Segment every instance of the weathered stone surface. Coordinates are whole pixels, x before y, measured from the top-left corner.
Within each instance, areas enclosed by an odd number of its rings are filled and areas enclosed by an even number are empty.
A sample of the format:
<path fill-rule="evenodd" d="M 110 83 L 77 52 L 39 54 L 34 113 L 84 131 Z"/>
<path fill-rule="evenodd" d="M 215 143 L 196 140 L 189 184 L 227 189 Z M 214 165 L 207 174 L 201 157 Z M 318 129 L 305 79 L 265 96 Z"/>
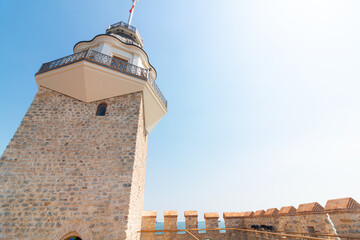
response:
<path fill-rule="evenodd" d="M 15 134 L 1 157 L 0 164 L 0 234 L 10 239 L 60 239 L 65 229 L 78 229 L 70 226 L 81 226 L 81 231 L 94 239 L 123 239 L 127 236 L 134 235 L 140 229 L 143 204 L 147 140 L 144 128 L 143 101 L 141 92 L 111 98 L 91 103 L 85 103 L 48 89 L 40 88 Z M 98 104 L 105 102 L 108 106 L 106 116 L 95 116 Z"/>
<path fill-rule="evenodd" d="M 155 211 L 144 211 L 142 218 L 142 223 L 141 230 L 146 231 L 154 231 L 156 226 L 156 220 L 157 212 Z M 155 238 L 155 232 L 144 232 L 142 233 L 141 234 L 141 239 L 146 240 L 151 240 Z"/>
<path fill-rule="evenodd" d="M 205 225 L 207 229 L 215 229 L 219 227 L 218 223 L 219 215 L 219 214 L 215 212 L 210 212 L 212 213 L 204 213 Z"/>
<path fill-rule="evenodd" d="M 360 204 L 353 199 L 351 198 L 341 198 L 339 199 L 335 199 L 327 201 L 325 208 L 326 211 L 333 210 L 346 210 L 350 209 L 355 210 L 360 210 Z"/>
<path fill-rule="evenodd" d="M 177 228 L 177 219 L 178 215 L 177 211 L 164 211 L 164 230 L 176 230 Z M 164 237 L 165 235 L 165 239 L 172 240 L 170 239 L 174 239 L 177 234 L 177 232 L 165 232 Z"/>
<path fill-rule="evenodd" d="M 250 217 L 254 215 L 254 212 L 252 211 L 248 211 L 246 212 L 242 212 L 242 215 L 245 217 Z"/>
<path fill-rule="evenodd" d="M 313 212 L 323 212 L 324 210 L 324 209 L 319 203 L 315 202 L 311 203 L 303 204 L 300 204 L 296 212 L 298 213 Z"/>
<path fill-rule="evenodd" d="M 277 216 L 279 211 L 277 208 L 271 208 L 266 210 L 264 215 L 268 217 L 271 216 Z"/>
<path fill-rule="evenodd" d="M 164 211 L 164 217 L 177 217 L 178 215 L 177 211 Z"/>
<path fill-rule="evenodd" d="M 185 211 L 184 214 L 185 217 L 198 217 L 198 212 L 196 211 Z"/>
<path fill-rule="evenodd" d="M 186 229 L 197 229 L 198 227 L 198 212 L 196 211 L 185 211 L 184 214 L 185 219 L 185 223 Z"/>
<path fill-rule="evenodd" d="M 245 212 L 225 212 L 224 211 L 223 216 L 225 223 L 226 228 L 242 228 L 244 219 Z"/>
<path fill-rule="evenodd" d="M 226 218 L 237 218 L 242 217 L 244 216 L 242 212 L 224 212 L 223 215 L 224 220 Z"/>
<path fill-rule="evenodd" d="M 336 228 L 338 234 L 340 235 L 356 237 L 360 237 L 360 210 L 344 211 L 345 212 L 335 210 L 328 213 L 332 221 Z"/>
<path fill-rule="evenodd" d="M 280 215 L 284 215 L 295 214 L 296 212 L 296 208 L 292 206 L 285 206 L 287 207 L 282 207 L 278 213 Z"/>
<path fill-rule="evenodd" d="M 257 210 L 254 214 L 253 216 L 255 217 L 259 217 L 264 216 L 265 212 L 264 210 Z"/>

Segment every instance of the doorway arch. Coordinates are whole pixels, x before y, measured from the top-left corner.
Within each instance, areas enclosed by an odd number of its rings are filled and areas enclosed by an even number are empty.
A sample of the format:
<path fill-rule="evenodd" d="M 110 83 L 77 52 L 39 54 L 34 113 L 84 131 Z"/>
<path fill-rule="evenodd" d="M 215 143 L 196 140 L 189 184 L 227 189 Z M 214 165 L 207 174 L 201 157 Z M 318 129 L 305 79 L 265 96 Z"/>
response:
<path fill-rule="evenodd" d="M 72 224 L 64 227 L 55 233 L 51 239 L 52 240 L 78 240 L 92 240 L 92 231 L 86 226 L 88 225 L 78 224 Z"/>
<path fill-rule="evenodd" d="M 76 236 L 72 236 L 65 239 L 66 240 L 82 240 L 80 237 Z"/>

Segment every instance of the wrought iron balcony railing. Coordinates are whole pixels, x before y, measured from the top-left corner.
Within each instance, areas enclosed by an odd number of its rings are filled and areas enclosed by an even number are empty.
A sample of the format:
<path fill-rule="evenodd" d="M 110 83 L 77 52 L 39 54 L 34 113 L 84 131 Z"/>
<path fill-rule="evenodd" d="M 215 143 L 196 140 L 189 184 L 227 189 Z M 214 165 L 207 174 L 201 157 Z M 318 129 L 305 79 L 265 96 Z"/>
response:
<path fill-rule="evenodd" d="M 121 21 L 121 22 L 116 23 L 109 26 L 108 29 L 109 30 L 120 26 L 125 27 L 134 32 L 137 33 L 137 31 L 136 27 L 134 27 L 126 23 Z"/>
<path fill-rule="evenodd" d="M 136 77 L 149 82 L 152 88 L 165 106 L 167 109 L 167 101 L 157 85 L 155 81 L 151 75 L 149 69 L 145 69 L 121 60 L 90 49 L 82 51 L 59 59 L 46 63 L 44 63 L 36 74 L 36 75 L 68 65 L 74 63 L 84 60 L 92 62 L 123 73 Z"/>

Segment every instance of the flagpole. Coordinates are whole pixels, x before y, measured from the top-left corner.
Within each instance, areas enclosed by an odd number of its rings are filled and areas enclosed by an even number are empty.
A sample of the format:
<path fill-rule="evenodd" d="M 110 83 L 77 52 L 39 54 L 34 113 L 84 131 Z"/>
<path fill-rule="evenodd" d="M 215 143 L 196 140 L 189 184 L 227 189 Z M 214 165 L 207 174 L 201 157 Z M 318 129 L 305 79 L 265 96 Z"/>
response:
<path fill-rule="evenodd" d="M 132 8 L 131 8 L 129 17 L 128 21 L 128 25 L 131 26 L 132 19 L 134 11 L 135 6 L 138 0 L 132 0 L 133 2 Z"/>

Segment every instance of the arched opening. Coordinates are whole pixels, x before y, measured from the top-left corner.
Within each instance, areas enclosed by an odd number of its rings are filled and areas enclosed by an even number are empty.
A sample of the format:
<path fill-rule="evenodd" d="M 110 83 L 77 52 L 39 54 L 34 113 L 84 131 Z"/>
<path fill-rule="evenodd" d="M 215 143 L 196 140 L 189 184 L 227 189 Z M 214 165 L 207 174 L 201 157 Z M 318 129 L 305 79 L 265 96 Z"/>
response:
<path fill-rule="evenodd" d="M 107 104 L 106 103 L 103 103 L 99 104 L 99 105 L 97 109 L 96 116 L 105 116 L 107 107 Z"/>
<path fill-rule="evenodd" d="M 77 224 L 73 224 L 65 226 L 54 234 L 50 239 L 55 240 L 82 240 L 84 239 L 91 240 L 93 239 L 92 232 L 88 227 L 89 226 L 79 223 L 75 223 Z"/>
<path fill-rule="evenodd" d="M 70 237 L 65 239 L 66 240 L 83 240 L 79 237 L 75 236 L 74 237 Z"/>

